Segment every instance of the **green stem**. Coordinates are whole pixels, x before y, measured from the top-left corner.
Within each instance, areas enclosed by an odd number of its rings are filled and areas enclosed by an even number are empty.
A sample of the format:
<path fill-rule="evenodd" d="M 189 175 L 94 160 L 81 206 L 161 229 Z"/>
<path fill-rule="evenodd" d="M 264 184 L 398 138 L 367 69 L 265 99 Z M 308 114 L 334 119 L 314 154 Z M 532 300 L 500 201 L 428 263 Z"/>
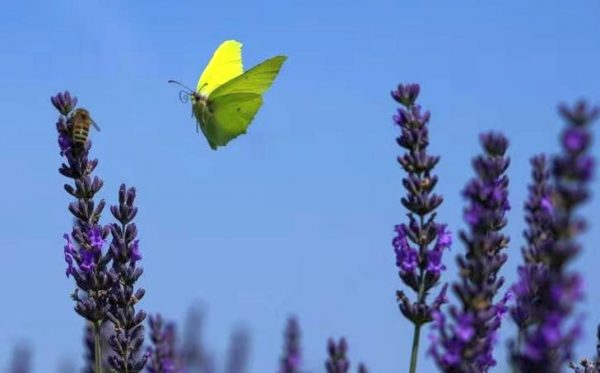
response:
<path fill-rule="evenodd" d="M 101 342 L 100 338 L 101 322 L 97 321 L 94 324 L 94 345 L 95 350 L 94 355 L 95 364 L 94 373 L 102 373 L 102 359 Z"/>
<path fill-rule="evenodd" d="M 409 373 L 416 373 L 419 346 L 420 334 L 422 324 L 419 322 L 415 322 L 415 327 L 413 337 L 411 357 Z M 417 301 L 420 304 L 424 302 L 425 292 L 425 274 L 422 268 L 420 270 L 419 276 L 420 280 L 419 289 Z M 420 214 L 420 228 L 423 229 L 424 225 L 424 216 Z M 420 253 L 423 253 L 426 248 L 424 244 L 421 243 L 419 246 Z"/>
<path fill-rule="evenodd" d="M 410 373 L 416 373 L 416 371 L 418 356 L 419 343 L 420 335 L 421 324 L 415 324 L 415 326 L 413 338 L 412 349 L 410 365 Z"/>

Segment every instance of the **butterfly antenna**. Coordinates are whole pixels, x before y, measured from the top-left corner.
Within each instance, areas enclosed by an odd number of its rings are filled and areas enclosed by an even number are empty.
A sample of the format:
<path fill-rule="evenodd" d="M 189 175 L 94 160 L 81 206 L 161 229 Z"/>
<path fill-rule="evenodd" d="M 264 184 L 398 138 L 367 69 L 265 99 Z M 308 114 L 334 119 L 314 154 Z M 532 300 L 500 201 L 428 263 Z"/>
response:
<path fill-rule="evenodd" d="M 178 81 L 174 80 L 169 80 L 168 83 L 174 83 L 181 86 L 182 87 L 188 90 L 188 94 L 192 94 L 194 91 L 185 85 Z"/>
<path fill-rule="evenodd" d="M 186 103 L 189 101 L 190 97 L 195 95 L 195 91 L 192 90 L 188 87 L 178 81 L 174 80 L 169 80 L 168 83 L 174 83 L 184 88 L 184 90 L 180 90 L 179 94 L 179 98 L 182 103 Z"/>

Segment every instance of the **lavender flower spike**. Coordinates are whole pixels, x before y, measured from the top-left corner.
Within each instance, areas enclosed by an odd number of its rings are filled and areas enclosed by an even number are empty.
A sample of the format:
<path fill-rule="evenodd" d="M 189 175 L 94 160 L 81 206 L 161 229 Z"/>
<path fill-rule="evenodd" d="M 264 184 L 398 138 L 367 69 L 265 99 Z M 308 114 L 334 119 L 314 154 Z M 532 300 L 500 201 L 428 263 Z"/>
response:
<path fill-rule="evenodd" d="M 326 369 L 328 373 L 347 373 L 350 367 L 350 363 L 346 356 L 348 346 L 345 338 L 342 337 L 337 344 L 333 339 L 329 339 L 327 348 L 329 357 L 325 364 Z"/>
<path fill-rule="evenodd" d="M 516 300 L 510 311 L 512 318 L 518 328 L 518 337 L 516 341 L 511 341 L 512 350 L 519 349 L 526 332 L 533 321 L 532 318 L 533 308 L 537 307 L 536 302 L 539 297 L 539 287 L 536 279 L 544 271 L 543 248 L 554 241 L 552 223 L 551 189 L 549 184 L 550 174 L 546 159 L 542 154 L 532 158 L 530 162 L 532 167 L 532 183 L 528 187 L 529 195 L 525 205 L 527 229 L 523 232 L 527 245 L 521 249 L 524 265 L 518 266 L 518 282 L 511 288 Z"/>
<path fill-rule="evenodd" d="M 73 180 L 73 184 L 64 184 L 65 191 L 75 199 L 68 208 L 75 220 L 72 232 L 63 236 L 66 241 L 64 248 L 65 260 L 67 264 L 66 275 L 74 278 L 77 287 L 71 297 L 76 302 L 75 310 L 80 316 L 93 323 L 95 330 L 95 340 L 96 352 L 95 371 L 101 370 L 101 356 L 99 335 L 101 325 L 106 319 L 110 307 L 108 295 L 113 285 L 114 277 L 108 267 L 111 257 L 110 253 L 103 250 L 105 241 L 110 231 L 98 223 L 105 205 L 104 199 L 95 204 L 94 197 L 103 186 L 103 181 L 92 174 L 98 163 L 97 159 L 89 160 L 89 153 L 92 144 L 89 139 L 82 145 L 73 143 L 73 110 L 78 100 L 66 91 L 51 98 L 53 104 L 61 114 L 56 125 L 60 155 L 65 159 L 59 170 L 62 175 Z"/>
<path fill-rule="evenodd" d="M 203 328 L 204 317 L 203 313 L 196 305 L 188 310 L 188 314 L 184 329 L 185 333 L 181 351 L 182 357 L 182 363 L 189 372 L 206 373 L 214 373 L 216 370 L 213 356 L 207 352 L 201 341 L 201 336 Z"/>
<path fill-rule="evenodd" d="M 296 317 L 291 316 L 288 320 L 285 331 L 284 352 L 280 362 L 280 368 L 279 373 L 299 373 L 302 359 L 301 357 L 300 342 L 300 328 Z"/>
<path fill-rule="evenodd" d="M 224 372 L 227 373 L 243 373 L 247 372 L 251 341 L 249 332 L 243 328 L 237 328 L 232 334 Z"/>
<path fill-rule="evenodd" d="M 150 338 L 153 345 L 149 350 L 150 359 L 147 369 L 147 373 L 175 373 L 182 372 L 180 365 L 180 359 L 176 347 L 176 338 L 175 325 L 172 323 L 165 324 L 161 316 L 157 314 L 158 315 L 149 317 L 150 333 Z"/>
<path fill-rule="evenodd" d="M 53 105 L 62 115 L 67 116 L 76 106 L 78 101 L 76 97 L 71 97 L 70 91 L 66 91 L 63 93 L 59 93 L 51 98 L 51 102 Z"/>
<path fill-rule="evenodd" d="M 507 223 L 505 215 L 510 208 L 508 200 L 508 179 L 505 173 L 509 165 L 509 158 L 505 156 L 509 141 L 503 135 L 490 133 L 480 137 L 485 153 L 473 159 L 473 167 L 477 176 L 468 183 L 463 193 L 469 202 L 464 214 L 466 222 L 469 226 L 469 232 L 461 231 L 460 236 L 466 247 L 466 254 L 457 258 L 461 279 L 452 287 L 460 302 L 459 306 L 454 305 L 450 307 L 451 323 L 440 311 L 435 314 L 434 328 L 437 334 L 432 335 L 432 345 L 430 351 L 440 369 L 446 372 L 463 372 L 468 373 L 485 372 L 496 363 L 492 355 L 496 331 L 500 326 L 502 317 L 507 310 L 508 294 L 498 301 L 493 300 L 505 280 L 497 274 L 508 257 L 502 251 L 508 244 L 509 238 L 501 232 Z"/>
<path fill-rule="evenodd" d="M 115 333 L 108 341 L 115 354 L 108 359 L 111 367 L 120 372 L 135 373 L 140 372 L 144 367 L 148 358 L 146 354 L 139 353 L 144 341 L 144 328 L 143 323 L 147 314 L 141 310 L 136 312 L 135 305 L 143 298 L 145 291 L 141 288 L 135 289 L 135 284 L 142 274 L 144 270 L 136 264 L 141 258 L 137 236 L 137 227 L 132 221 L 137 213 L 137 208 L 134 204 L 136 195 L 136 188 L 127 188 L 123 183 L 119 191 L 119 206 L 111 206 L 111 212 L 118 223 L 113 223 L 110 228 L 112 239 L 110 250 L 113 258 L 112 269 L 119 279 L 111 290 L 111 309 L 108 316 L 114 326 Z"/>
<path fill-rule="evenodd" d="M 410 366 L 410 373 L 416 372 L 420 332 L 422 325 L 432 321 L 432 313 L 438 310 L 445 301 L 446 285 L 444 285 L 433 302 L 427 303 L 427 297 L 430 292 L 439 282 L 442 272 L 446 267 L 441 263 L 444 250 L 449 249 L 452 243 L 451 236 L 445 225 L 435 222 L 435 210 L 443 203 L 443 198 L 433 192 L 438 180 L 437 176 L 431 174 L 441 157 L 428 155 L 427 148 L 429 144 L 428 125 L 431 114 L 427 111 L 422 113 L 420 106 L 415 104 L 421 88 L 416 84 L 401 85 L 392 93 L 392 97 L 403 106 L 394 117 L 394 121 L 401 128 L 401 134 L 397 139 L 397 144 L 406 151 L 397 160 L 407 174 L 402 181 L 407 194 L 401 201 L 404 207 L 409 211 L 407 224 L 400 224 L 395 227 L 396 234 L 393 243 L 399 275 L 404 284 L 416 294 L 416 301 L 411 301 L 404 291 L 397 291 L 400 312 L 415 325 Z"/>
<path fill-rule="evenodd" d="M 32 370 L 32 362 L 31 364 L 32 356 L 32 352 L 29 346 L 25 345 L 19 345 L 14 348 L 12 356 L 12 360 L 9 368 L 7 373 L 30 373 Z"/>
<path fill-rule="evenodd" d="M 529 282 L 537 285 L 537 299 L 529 309 L 529 324 L 522 334 L 522 344 L 513 350 L 513 362 L 520 371 L 527 372 L 531 371 L 560 372 L 572 358 L 572 348 L 575 340 L 580 333 L 578 321 L 572 324 L 569 319 L 578 300 L 582 299 L 582 280 L 576 272 L 568 270 L 568 266 L 581 249 L 580 244 L 574 238 L 585 229 L 586 221 L 575 214 L 575 210 L 589 198 L 589 186 L 593 172 L 594 161 L 589 153 L 591 146 L 591 134 L 589 126 L 600 113 L 599 108 L 588 108 L 584 102 L 578 102 L 572 110 L 562 105 L 559 111 L 568 124 L 561 136 L 562 151 L 560 155 L 553 157 L 551 170 L 552 182 L 549 214 L 551 239 L 546 241 L 539 250 L 542 264 Z M 591 369 L 593 363 L 589 362 L 584 369 Z"/>

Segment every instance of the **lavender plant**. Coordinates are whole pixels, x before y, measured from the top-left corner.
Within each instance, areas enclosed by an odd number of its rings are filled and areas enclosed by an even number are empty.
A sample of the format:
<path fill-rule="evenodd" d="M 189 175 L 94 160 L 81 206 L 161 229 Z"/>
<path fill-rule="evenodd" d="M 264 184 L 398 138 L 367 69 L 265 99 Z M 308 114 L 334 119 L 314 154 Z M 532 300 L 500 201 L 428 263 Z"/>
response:
<path fill-rule="evenodd" d="M 284 334 L 284 350 L 283 355 L 280 360 L 280 366 L 279 373 L 299 373 L 302 359 L 301 357 L 300 338 L 300 328 L 296 317 L 293 316 L 288 319 Z"/>
<path fill-rule="evenodd" d="M 82 373 L 95 373 L 95 332 L 93 324 L 87 322 L 84 332 L 84 345 L 85 349 L 84 362 L 84 368 L 82 369 Z"/>
<path fill-rule="evenodd" d="M 205 348 L 201 342 L 203 322 L 203 315 L 197 307 L 194 307 L 189 310 L 185 326 L 185 332 L 182 349 L 182 357 L 183 363 L 188 373 L 215 373 L 215 365 L 213 357 L 205 350 Z"/>
<path fill-rule="evenodd" d="M 514 350 L 520 350 L 525 333 L 532 323 L 532 309 L 538 306 L 539 294 L 539 288 L 536 279 L 540 272 L 544 270 L 544 263 L 542 253 L 543 247 L 554 240 L 554 233 L 552 229 L 551 202 L 551 191 L 549 182 L 550 174 L 545 155 L 537 155 L 530 160 L 532 168 L 532 183 L 528 187 L 529 195 L 525 205 L 525 219 L 527 227 L 523 234 L 527 244 L 521 249 L 524 264 L 518 267 L 518 282 L 511 288 L 515 298 L 514 305 L 510 307 L 510 314 L 518 329 L 518 335 L 516 341 L 510 342 Z"/>
<path fill-rule="evenodd" d="M 600 367 L 600 324 L 597 328 L 597 334 L 596 332 L 597 342 L 596 349 L 595 364 L 599 369 Z"/>
<path fill-rule="evenodd" d="M 102 355 L 100 333 L 103 323 L 109 318 L 114 326 L 114 334 L 109 339 L 109 343 L 115 354 L 108 359 L 110 366 L 118 372 L 137 373 L 143 369 L 147 356 L 139 356 L 138 352 L 143 343 L 143 322 L 146 314 L 142 311 L 136 313 L 134 306 L 144 295 L 144 289 L 134 290 L 134 284 L 144 271 L 135 265 L 141 258 L 139 252 L 136 226 L 132 222 L 138 210 L 134 205 L 135 189 L 122 185 L 119 191 L 119 206 L 111 206 L 111 213 L 118 222 L 108 226 L 102 226 L 99 222 L 105 203 L 103 199 L 96 205 L 94 201 L 95 194 L 99 192 L 103 184 L 102 180 L 91 175 L 98 163 L 96 159 L 89 161 L 91 142 L 87 135 L 90 123 L 81 123 L 80 109 L 74 110 L 78 100 L 67 91 L 52 97 L 51 101 L 60 114 L 57 125 L 60 153 L 66 160 L 58 171 L 63 175 L 74 180 L 74 185 L 65 184 L 64 189 L 77 200 L 69 204 L 69 210 L 75 218 L 75 225 L 70 236 L 66 234 L 65 259 L 67 263 L 67 276 L 73 276 L 78 287 L 72 296 L 76 303 L 75 311 L 94 325 L 94 372 L 102 372 Z M 113 236 L 109 250 L 102 251 L 109 233 Z"/>
<path fill-rule="evenodd" d="M 135 283 L 143 273 L 143 269 L 136 264 L 141 258 L 137 236 L 137 227 L 132 221 L 137 213 L 137 208 L 134 204 L 136 195 L 136 188 L 128 188 L 122 183 L 119 192 L 119 205 L 111 205 L 111 213 L 119 223 L 113 223 L 110 227 L 112 238 L 110 249 L 112 256 L 112 270 L 118 277 L 119 281 L 115 281 L 111 290 L 111 308 L 107 315 L 114 325 L 114 334 L 109 338 L 109 343 L 115 354 L 109 357 L 110 366 L 119 372 L 132 373 L 140 372 L 144 367 L 148 358 L 146 354 L 139 353 L 144 341 L 144 328 L 143 323 L 147 314 L 142 310 L 136 311 L 135 306 L 144 296 L 145 290 L 141 288 L 135 289 Z"/>
<path fill-rule="evenodd" d="M 437 334 L 433 335 L 430 352 L 441 371 L 449 372 L 487 372 L 489 368 L 496 364 L 492 354 L 497 330 L 500 326 L 502 317 L 506 310 L 507 295 L 495 303 L 494 299 L 505 280 L 497 274 L 508 257 L 501 251 L 508 246 L 509 238 L 501 232 L 507 223 L 505 215 L 510 207 L 508 200 L 508 179 L 505 174 L 510 162 L 506 155 L 508 140 L 500 134 L 489 133 L 479 136 L 485 153 L 473 159 L 473 167 L 477 175 L 467 185 L 462 194 L 470 201 L 464 213 L 470 231 L 460 231 L 460 237 L 466 247 L 466 255 L 458 256 L 457 261 L 459 268 L 460 280 L 452 287 L 461 305 L 451 305 L 449 313 L 452 322 L 448 322 L 446 316 L 439 311 L 435 313 L 434 327 Z"/>
<path fill-rule="evenodd" d="M 176 332 L 174 323 L 165 323 L 160 314 L 149 317 L 150 333 L 150 339 L 153 347 L 149 347 L 149 362 L 147 369 L 147 373 L 172 373 L 181 372 L 181 365 L 179 353 L 176 346 Z"/>
<path fill-rule="evenodd" d="M 570 321 L 576 302 L 582 298 L 582 282 L 579 275 L 567 267 L 582 248 L 575 238 L 586 228 L 586 221 L 575 213 L 576 209 L 589 198 L 589 183 L 592 177 L 594 161 L 589 153 L 591 142 L 590 125 L 599 114 L 598 108 L 589 108 L 585 102 L 579 102 L 572 109 L 562 105 L 559 110 L 567 125 L 562 134 L 561 141 L 562 153 L 552 158 L 551 177 L 552 185 L 549 198 L 543 211 L 544 219 L 548 221 L 549 237 L 541 242 L 539 249 L 539 262 L 534 271 L 528 271 L 525 276 L 521 275 L 516 288 L 521 289 L 535 287 L 535 298 L 526 309 L 528 323 L 520 329 L 521 343 L 516 344 L 513 350 L 513 363 L 518 370 L 524 372 L 535 371 L 560 372 L 572 357 L 572 347 L 579 334 L 579 323 Z M 591 361 L 582 366 L 583 371 L 594 368 Z"/>
<path fill-rule="evenodd" d="M 19 345 L 14 348 L 12 355 L 12 360 L 9 368 L 7 372 L 10 373 L 30 373 L 32 369 L 31 368 L 32 352 L 30 348 L 26 345 Z"/>
<path fill-rule="evenodd" d="M 350 362 L 347 357 L 348 345 L 346 339 L 343 337 L 336 343 L 333 339 L 329 338 L 327 346 L 328 354 L 328 358 L 325 363 L 325 367 L 328 373 L 347 373 L 350 369 Z M 357 370 L 358 373 L 368 373 L 366 366 L 362 363 L 359 363 Z"/>
<path fill-rule="evenodd" d="M 416 301 L 411 301 L 404 291 L 397 291 L 400 312 L 414 325 L 414 329 L 410 367 L 410 373 L 416 372 L 421 327 L 431 321 L 433 312 L 437 311 L 444 302 L 447 287 L 446 283 L 431 304 L 427 302 L 427 297 L 432 289 L 439 283 L 441 272 L 445 267 L 442 263 L 443 251 L 451 246 L 451 236 L 445 225 L 436 223 L 436 210 L 444 200 L 441 196 L 433 192 L 439 178 L 431 173 L 441 158 L 427 153 L 429 142 L 428 124 L 430 117 L 429 111 L 421 112 L 421 107 L 416 103 L 421 87 L 416 84 L 399 85 L 392 93 L 392 98 L 402 106 L 394 117 L 394 121 L 401 129 L 401 134 L 397 139 L 398 144 L 406 152 L 397 160 L 407 174 L 401 181 L 408 194 L 400 200 L 408 212 L 408 224 L 400 224 L 395 227 L 396 234 L 393 243 L 400 278 L 406 286 L 416 293 Z"/>
<path fill-rule="evenodd" d="M 85 352 L 84 359 L 84 367 L 81 373 L 95 373 L 95 332 L 93 324 L 87 321 L 84 331 L 84 347 Z M 109 349 L 108 340 L 112 334 L 111 330 L 110 323 L 103 323 L 100 332 L 100 347 L 102 359 L 101 364 L 102 372 L 108 372 L 109 370 L 107 355 Z"/>
<path fill-rule="evenodd" d="M 225 373 L 243 373 L 247 372 L 247 368 L 250 351 L 250 336 L 247 330 L 241 328 L 234 331 L 231 338 L 225 369 Z"/>
<path fill-rule="evenodd" d="M 51 98 L 51 102 L 61 115 L 57 121 L 58 141 L 61 156 L 65 159 L 59 170 L 62 175 L 72 180 L 74 184 L 64 184 L 64 190 L 76 200 L 69 204 L 69 210 L 75 219 L 75 224 L 70 235 L 64 234 L 66 242 L 64 250 L 67 265 L 66 276 L 74 278 L 77 287 L 72 295 L 75 304 L 75 312 L 94 325 L 95 343 L 95 359 L 94 368 L 95 372 L 101 372 L 100 327 L 105 321 L 110 308 L 110 294 L 115 282 L 115 276 L 109 270 L 108 265 L 112 258 L 110 252 L 103 252 L 103 247 L 110 230 L 98 223 L 105 205 L 104 199 L 95 204 L 94 198 L 103 186 L 103 180 L 92 174 L 98 163 L 97 159 L 89 159 L 91 144 L 89 139 L 82 145 L 73 141 L 73 131 L 74 121 L 73 110 L 77 103 L 77 98 L 71 96 L 67 90 Z"/>
<path fill-rule="evenodd" d="M 561 153 L 551 158 L 540 155 L 531 158 L 532 176 L 525 208 L 525 244 L 521 250 L 523 262 L 518 269 L 518 280 L 504 296 L 499 296 L 504 280 L 499 271 L 508 257 L 504 252 L 510 239 L 502 232 L 507 223 L 506 214 L 510 207 L 508 200 L 508 139 L 492 132 L 479 137 L 485 153 L 472 160 L 476 175 L 462 192 L 468 203 L 463 215 L 469 229 L 459 232 L 467 252 L 457 257 L 460 279 L 451 286 L 458 300 L 445 315 L 440 308 L 446 301 L 447 284 L 443 285 L 434 299 L 428 302 L 427 296 L 440 283 L 443 251 L 451 246 L 451 236 L 445 224 L 436 223 L 436 210 L 444 200 L 434 192 L 438 179 L 433 172 L 441 157 L 428 155 L 430 113 L 416 104 L 420 89 L 416 84 L 401 85 L 391 95 L 401 106 L 393 121 L 402 129 L 396 143 L 405 150 L 397 160 L 407 175 L 402 179 L 406 194 L 400 201 L 408 211 L 406 222 L 396 226 L 393 244 L 400 278 L 416 295 L 412 301 L 404 291 L 397 291 L 400 312 L 415 325 L 409 372 L 416 372 L 420 333 L 423 325 L 433 321 L 432 343 L 429 351 L 441 371 L 448 372 L 486 372 L 497 363 L 492 353 L 510 294 L 516 298 L 509 312 L 519 332 L 510 345 L 513 368 L 520 372 L 560 372 L 568 366 L 577 373 L 600 372 L 600 326 L 597 335 L 596 357 L 568 364 L 573 355 L 572 347 L 579 334 L 579 322 L 573 319 L 574 307 L 583 295 L 581 277 L 568 267 L 582 248 L 576 239 L 588 224 L 575 210 L 589 199 L 594 162 L 590 154 L 591 140 L 590 124 L 600 115 L 600 110 L 580 101 L 572 108 L 560 106 L 560 113 L 567 123 L 561 137 Z M 106 203 L 96 197 L 104 183 L 93 173 L 99 162 L 90 158 L 91 143 L 86 128 L 78 119 L 77 98 L 63 91 L 50 99 L 60 114 L 57 125 L 60 154 L 64 160 L 58 172 L 72 181 L 63 188 L 74 200 L 68 206 L 75 223 L 70 234 L 65 234 L 66 276 L 75 279 L 76 288 L 72 296 L 76 313 L 87 320 L 85 373 L 119 372 L 182 373 L 194 368 L 203 373 L 214 373 L 214 363 L 199 344 L 197 332 L 179 351 L 174 323 L 165 323 L 159 315 L 149 318 L 151 347 L 143 354 L 145 312 L 136 308 L 146 292 L 136 284 L 143 272 L 136 224 L 136 189 L 121 185 L 117 204 L 109 208 L 116 222 L 104 226 L 99 222 Z M 284 350 L 279 362 L 279 373 L 301 372 L 300 327 L 293 316 L 286 324 Z M 245 373 L 248 351 L 248 334 L 239 331 L 234 333 L 225 369 L 229 373 Z M 345 338 L 327 341 L 328 357 L 325 366 L 327 373 L 347 373 L 350 369 Z M 15 357 L 12 372 L 30 371 L 28 355 Z M 110 357 L 102 346 L 103 340 L 111 347 Z M 362 362 L 356 370 L 360 373 L 368 373 Z M 106 248 L 108 235 L 113 239 Z"/>
<path fill-rule="evenodd" d="M 328 359 L 325 363 L 325 367 L 328 373 L 347 373 L 350 367 L 350 363 L 346 355 L 348 347 L 346 340 L 343 336 L 337 343 L 333 339 L 329 338 L 327 346 L 328 354 Z"/>

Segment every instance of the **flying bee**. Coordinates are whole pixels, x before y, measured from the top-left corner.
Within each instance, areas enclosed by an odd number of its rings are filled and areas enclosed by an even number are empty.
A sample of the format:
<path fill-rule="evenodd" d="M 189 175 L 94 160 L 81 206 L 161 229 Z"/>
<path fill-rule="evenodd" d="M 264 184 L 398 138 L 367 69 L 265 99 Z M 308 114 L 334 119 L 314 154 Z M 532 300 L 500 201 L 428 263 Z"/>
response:
<path fill-rule="evenodd" d="M 78 108 L 71 114 L 72 128 L 71 137 L 74 144 L 75 145 L 83 146 L 86 142 L 88 138 L 89 134 L 90 125 L 92 125 L 99 131 L 101 130 L 91 117 L 89 113 L 86 109 L 82 109 Z"/>

